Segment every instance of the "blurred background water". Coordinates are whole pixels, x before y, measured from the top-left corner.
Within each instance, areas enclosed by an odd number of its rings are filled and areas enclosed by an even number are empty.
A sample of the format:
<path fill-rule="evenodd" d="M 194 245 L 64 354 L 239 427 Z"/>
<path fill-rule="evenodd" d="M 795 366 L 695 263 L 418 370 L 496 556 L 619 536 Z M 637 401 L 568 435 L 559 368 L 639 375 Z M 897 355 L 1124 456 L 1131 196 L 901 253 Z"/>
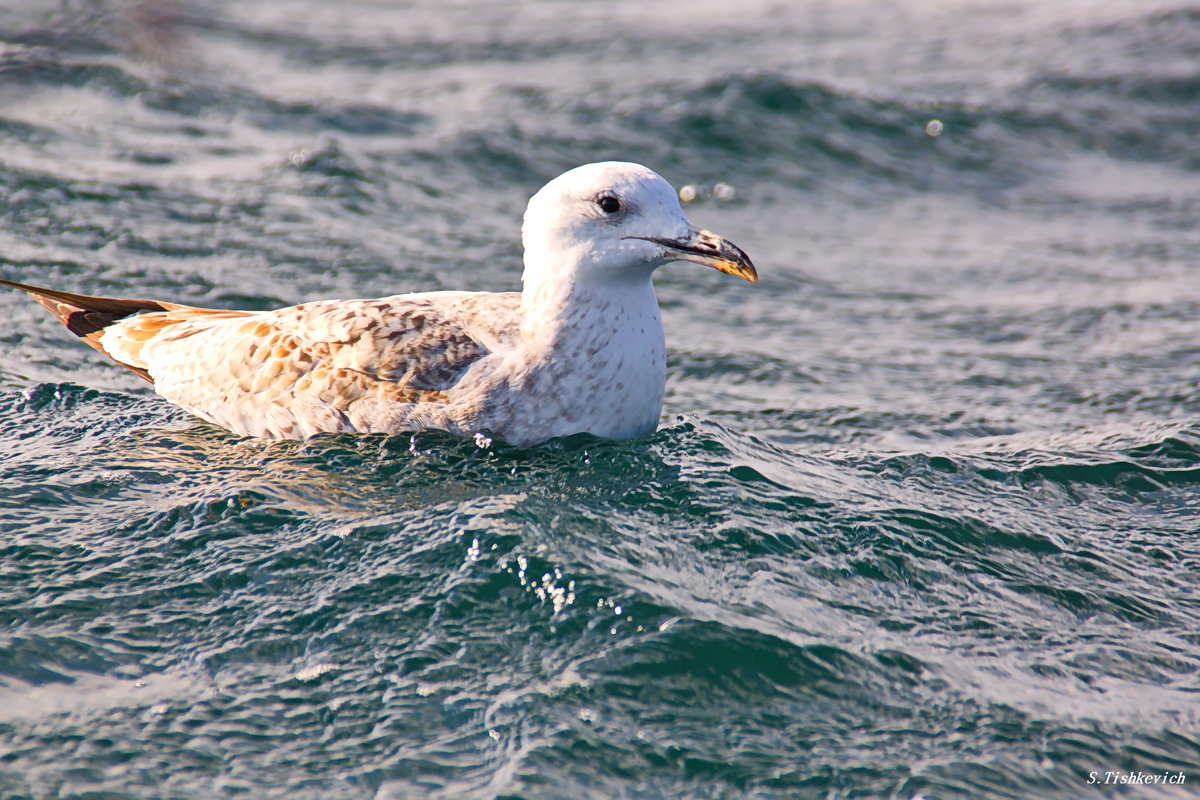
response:
<path fill-rule="evenodd" d="M 0 774 L 4 798 L 1044 798 L 1192 796 L 1200 786 L 1200 331 L 1200 149 L 1200 9 L 1156 0 L 918 0 L 414 1 L 261 0 L 229 3 L 81 1 L 10 4 L 0 11 L 0 276 L 67 289 L 255 310 L 314 299 L 441 289 L 514 290 L 520 274 L 519 219 L 530 193 L 576 164 L 612 158 L 643 162 L 696 194 L 688 215 L 745 247 L 764 277 L 757 287 L 685 264 L 658 273 L 669 351 L 668 407 L 656 436 L 617 444 L 578 436 L 527 451 L 435 435 L 272 443 L 238 438 L 188 417 L 72 338 L 18 292 L 0 295 Z M 1185 774 L 1183 786 L 1105 786 L 1104 771 Z"/>

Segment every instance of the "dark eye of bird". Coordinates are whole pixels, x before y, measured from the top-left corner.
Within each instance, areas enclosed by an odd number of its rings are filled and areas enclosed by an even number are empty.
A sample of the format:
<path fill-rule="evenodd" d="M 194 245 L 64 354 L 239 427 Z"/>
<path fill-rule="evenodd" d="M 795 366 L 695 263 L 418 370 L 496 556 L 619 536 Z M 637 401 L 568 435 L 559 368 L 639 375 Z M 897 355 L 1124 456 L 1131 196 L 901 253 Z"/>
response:
<path fill-rule="evenodd" d="M 621 209 L 621 203 L 617 198 L 610 196 L 605 196 L 598 199 L 597 202 L 598 206 L 605 212 L 609 214 L 615 213 Z"/>

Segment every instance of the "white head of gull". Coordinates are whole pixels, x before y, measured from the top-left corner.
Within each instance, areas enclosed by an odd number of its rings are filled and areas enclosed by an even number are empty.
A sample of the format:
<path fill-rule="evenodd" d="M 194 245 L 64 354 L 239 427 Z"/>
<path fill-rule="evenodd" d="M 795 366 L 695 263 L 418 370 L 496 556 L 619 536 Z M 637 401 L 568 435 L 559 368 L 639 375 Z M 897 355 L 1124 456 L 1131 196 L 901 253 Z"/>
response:
<path fill-rule="evenodd" d="M 614 439 L 651 434 L 661 414 L 665 377 L 665 348 L 660 315 L 651 280 L 654 270 L 671 261 L 693 261 L 756 282 L 758 275 L 746 254 L 725 239 L 690 225 L 670 184 L 643 165 L 609 161 L 576 168 L 551 181 L 531 199 L 522 225 L 525 265 L 522 293 L 430 292 L 364 300 L 317 301 L 263 313 L 204 309 L 162 301 L 93 297 L 1 281 L 29 293 L 84 341 L 151 383 L 159 394 L 198 416 L 240 434 L 270 438 L 304 438 L 320 432 L 391 433 L 437 428 L 465 437 L 484 430 L 521 447 L 581 431 Z"/>
<path fill-rule="evenodd" d="M 547 285 L 583 285 L 614 288 L 646 283 L 657 268 L 673 260 L 695 260 L 754 281 L 758 279 L 745 254 L 718 236 L 692 227 L 683 213 L 675 190 L 660 175 L 641 165 L 621 162 L 604 162 L 576 167 L 550 182 L 531 198 L 524 218 L 523 237 L 525 252 L 524 289 Z"/>

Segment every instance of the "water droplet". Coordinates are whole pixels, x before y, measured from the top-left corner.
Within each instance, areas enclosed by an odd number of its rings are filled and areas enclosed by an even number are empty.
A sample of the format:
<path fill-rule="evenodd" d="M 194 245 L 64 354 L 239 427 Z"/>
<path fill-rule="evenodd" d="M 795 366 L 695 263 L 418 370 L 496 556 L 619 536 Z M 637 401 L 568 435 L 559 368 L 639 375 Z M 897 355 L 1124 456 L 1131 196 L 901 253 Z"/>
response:
<path fill-rule="evenodd" d="M 736 195 L 736 191 L 733 186 L 723 182 L 715 184 L 712 191 L 715 198 L 722 201 L 728 201 L 733 199 Z"/>
<path fill-rule="evenodd" d="M 294 677 L 298 680 L 304 682 L 310 682 L 318 679 L 329 672 L 337 669 L 337 665 L 330 663 L 319 663 L 297 671 Z"/>
<path fill-rule="evenodd" d="M 689 184 L 680 188 L 679 195 L 681 201 L 687 203 L 693 202 L 697 199 L 698 193 L 697 188 Z"/>
<path fill-rule="evenodd" d="M 932 137 L 937 137 L 944 131 L 944 124 L 939 120 L 935 119 L 928 122 L 925 127 L 925 132 Z"/>

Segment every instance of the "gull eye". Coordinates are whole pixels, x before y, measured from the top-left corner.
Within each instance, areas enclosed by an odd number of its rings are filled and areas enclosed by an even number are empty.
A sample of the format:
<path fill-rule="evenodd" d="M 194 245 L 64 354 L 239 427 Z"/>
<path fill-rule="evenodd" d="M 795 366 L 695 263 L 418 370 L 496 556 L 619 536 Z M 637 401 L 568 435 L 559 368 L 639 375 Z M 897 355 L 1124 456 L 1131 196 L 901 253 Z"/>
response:
<path fill-rule="evenodd" d="M 596 201 L 601 210 L 608 214 L 612 214 L 618 212 L 621 208 L 621 203 L 617 198 L 610 196 L 603 196 Z"/>

